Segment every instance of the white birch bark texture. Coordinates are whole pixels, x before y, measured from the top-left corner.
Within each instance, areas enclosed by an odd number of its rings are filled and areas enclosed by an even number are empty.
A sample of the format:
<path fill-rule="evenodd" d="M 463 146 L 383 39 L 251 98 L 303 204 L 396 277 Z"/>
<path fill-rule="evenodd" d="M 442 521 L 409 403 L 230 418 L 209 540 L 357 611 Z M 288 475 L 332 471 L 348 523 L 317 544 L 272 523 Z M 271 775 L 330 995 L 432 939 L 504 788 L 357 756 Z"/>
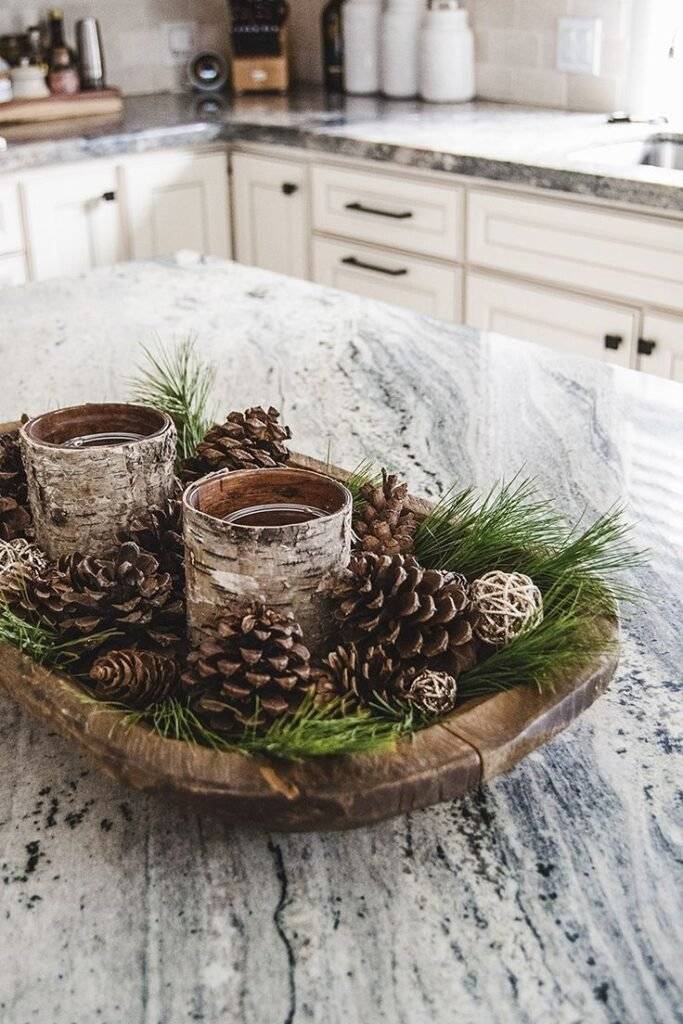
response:
<path fill-rule="evenodd" d="M 176 430 L 169 416 L 157 409 L 125 404 L 88 404 L 43 414 L 27 422 L 20 432 L 22 452 L 27 474 L 29 501 L 34 521 L 37 542 L 52 560 L 75 551 L 98 556 L 116 540 L 116 533 L 127 526 L 132 518 L 171 496 L 174 484 L 174 465 L 176 449 Z M 126 443 L 79 448 L 64 447 L 65 442 L 87 435 L 118 432 L 142 436 Z"/>
<path fill-rule="evenodd" d="M 306 644 L 314 654 L 326 650 L 332 623 L 329 597 L 318 589 L 323 581 L 341 572 L 349 563 L 351 542 L 352 496 L 345 486 L 319 473 L 288 468 L 219 472 L 202 479 L 186 489 L 183 503 L 189 637 L 195 643 L 206 625 L 215 622 L 231 604 L 257 599 L 284 613 L 292 614 L 302 627 Z M 268 503 L 294 502 L 324 510 L 324 516 L 301 523 L 279 526 L 245 526 L 225 522 L 225 517 L 240 509 Z"/>

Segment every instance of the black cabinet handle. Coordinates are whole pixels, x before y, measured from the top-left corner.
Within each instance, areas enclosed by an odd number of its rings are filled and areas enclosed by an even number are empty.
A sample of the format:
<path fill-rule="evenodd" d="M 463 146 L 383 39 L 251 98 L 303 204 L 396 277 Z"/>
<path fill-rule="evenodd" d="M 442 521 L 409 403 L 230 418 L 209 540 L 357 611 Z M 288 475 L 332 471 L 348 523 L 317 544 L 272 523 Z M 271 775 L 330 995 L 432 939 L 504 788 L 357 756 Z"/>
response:
<path fill-rule="evenodd" d="M 101 199 L 107 202 L 112 202 L 116 200 L 116 192 L 112 191 L 107 191 L 102 194 Z"/>
<path fill-rule="evenodd" d="M 656 346 L 656 341 L 639 338 L 638 341 L 637 348 L 638 354 L 648 356 L 652 354 Z"/>
<path fill-rule="evenodd" d="M 414 215 L 411 211 L 399 212 L 392 212 L 365 206 L 359 202 L 345 203 L 345 208 L 349 210 L 371 214 L 401 220 L 410 218 Z"/>
<path fill-rule="evenodd" d="M 405 268 L 391 269 L 363 262 L 355 257 L 351 256 L 342 258 L 341 262 L 344 264 L 395 277 L 407 275 L 409 271 Z"/>
<path fill-rule="evenodd" d="M 288 196 L 293 194 L 297 192 L 299 186 L 296 184 L 287 182 L 282 184 L 282 192 Z"/>
<path fill-rule="evenodd" d="M 609 334 L 605 334 L 604 340 L 605 348 L 613 350 L 617 350 L 623 342 L 623 337 L 619 335 Z"/>

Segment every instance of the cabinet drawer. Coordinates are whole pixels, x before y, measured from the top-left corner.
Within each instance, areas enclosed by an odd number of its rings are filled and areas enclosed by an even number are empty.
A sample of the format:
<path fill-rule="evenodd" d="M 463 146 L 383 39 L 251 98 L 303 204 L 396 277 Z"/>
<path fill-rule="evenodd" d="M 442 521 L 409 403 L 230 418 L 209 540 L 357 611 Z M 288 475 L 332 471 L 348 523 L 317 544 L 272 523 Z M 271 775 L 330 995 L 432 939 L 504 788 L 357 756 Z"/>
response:
<path fill-rule="evenodd" d="M 396 254 L 380 248 L 315 237 L 313 245 L 313 278 L 318 283 L 408 308 L 420 313 L 451 321 L 461 322 L 461 299 L 462 273 L 458 268 L 439 265 L 426 260 Z"/>
<path fill-rule="evenodd" d="M 0 184 L 0 255 L 18 252 L 24 250 L 24 243 L 18 189 L 16 185 Z"/>
<path fill-rule="evenodd" d="M 567 354 L 589 357 L 627 367 L 632 365 L 638 317 L 636 310 L 582 297 L 576 297 L 533 285 L 500 279 L 492 275 L 468 273 L 466 287 L 466 324 L 477 328 L 531 341 Z"/>
<path fill-rule="evenodd" d="M 644 318 L 642 336 L 638 344 L 638 367 L 641 371 L 660 376 L 683 383 L 683 320 L 656 314 L 646 314 Z"/>
<path fill-rule="evenodd" d="M 26 282 L 27 278 L 25 258 L 23 254 L 14 254 L 0 257 L 0 287 L 7 285 L 18 285 Z"/>
<path fill-rule="evenodd" d="M 463 254 L 462 235 L 464 202 L 462 189 L 452 186 L 406 180 L 392 176 L 327 167 L 313 167 L 313 213 L 314 229 L 453 261 L 461 261 Z"/>
<path fill-rule="evenodd" d="M 661 219 L 582 208 L 574 204 L 473 190 L 468 198 L 468 259 L 470 263 L 549 281 L 591 292 L 601 292 L 634 300 L 683 309 L 683 225 Z"/>

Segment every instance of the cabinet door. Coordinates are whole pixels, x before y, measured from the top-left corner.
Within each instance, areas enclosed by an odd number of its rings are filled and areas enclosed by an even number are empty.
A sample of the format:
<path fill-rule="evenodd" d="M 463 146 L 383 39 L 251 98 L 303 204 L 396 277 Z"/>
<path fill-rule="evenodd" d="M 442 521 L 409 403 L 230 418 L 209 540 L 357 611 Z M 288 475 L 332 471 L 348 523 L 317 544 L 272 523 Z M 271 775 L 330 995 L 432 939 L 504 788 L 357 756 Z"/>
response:
<path fill-rule="evenodd" d="M 23 254 L 15 254 L 8 256 L 0 257 L 0 287 L 7 285 L 15 285 L 25 283 L 27 279 L 25 260 Z"/>
<path fill-rule="evenodd" d="M 133 258 L 144 259 L 168 256 L 182 249 L 192 250 L 204 255 L 231 258 L 228 194 L 227 159 L 224 153 L 162 152 L 131 158 L 123 163 L 121 170 L 124 190 L 126 214 Z"/>
<path fill-rule="evenodd" d="M 34 279 L 77 274 L 95 267 L 112 264 L 126 257 L 117 187 L 116 168 L 112 165 L 94 161 L 65 170 L 53 171 L 28 176 L 22 184 L 27 220 L 28 244 Z"/>
<path fill-rule="evenodd" d="M 313 244 L 314 280 L 318 283 L 408 308 L 417 312 L 453 322 L 461 322 L 461 302 L 462 272 L 456 268 L 370 246 L 316 237 Z"/>
<path fill-rule="evenodd" d="M 309 258 L 310 238 L 308 205 L 307 168 L 295 161 L 266 158 L 237 153 L 232 158 L 233 205 L 235 228 L 235 256 L 238 261 L 295 277 L 306 278 L 310 276 Z"/>
<path fill-rule="evenodd" d="M 683 319 L 654 314 L 645 314 L 642 335 L 638 343 L 638 368 L 644 372 L 660 376 L 683 383 Z"/>
<path fill-rule="evenodd" d="M 468 273 L 466 287 L 466 321 L 470 326 L 531 341 L 568 354 L 589 357 L 627 367 L 632 365 L 637 327 L 637 312 L 628 308 L 511 280 L 505 280 L 488 274 Z"/>
<path fill-rule="evenodd" d="M 21 223 L 19 196 L 16 184 L 0 184 L 0 254 L 13 253 L 24 249 L 23 233 Z"/>

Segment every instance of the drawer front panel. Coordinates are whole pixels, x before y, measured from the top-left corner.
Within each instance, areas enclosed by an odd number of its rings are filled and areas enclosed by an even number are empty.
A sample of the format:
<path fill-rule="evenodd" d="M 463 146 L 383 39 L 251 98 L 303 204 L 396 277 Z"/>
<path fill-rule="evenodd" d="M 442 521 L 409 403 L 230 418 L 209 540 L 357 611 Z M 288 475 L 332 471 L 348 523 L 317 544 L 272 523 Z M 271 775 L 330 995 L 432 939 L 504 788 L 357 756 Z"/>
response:
<path fill-rule="evenodd" d="M 316 237 L 313 244 L 313 279 L 318 283 L 411 309 L 417 312 L 453 322 L 461 322 L 461 302 L 462 272 L 457 268 L 437 265 L 425 260 L 400 255 L 378 248 Z"/>
<path fill-rule="evenodd" d="M 549 281 L 581 290 L 611 294 L 631 301 L 638 300 L 683 310 L 683 225 L 661 219 L 582 208 L 574 204 L 473 190 L 468 197 L 468 261 L 473 264 Z"/>
<path fill-rule="evenodd" d="M 533 285 L 500 279 L 492 275 L 468 273 L 466 288 L 466 323 L 474 327 L 537 343 L 563 353 L 592 358 L 626 367 L 634 365 L 634 354 L 638 315 L 637 311 L 588 298 L 576 297 Z"/>
<path fill-rule="evenodd" d="M 313 167 L 313 220 L 315 230 L 346 236 L 362 241 L 393 247 L 453 261 L 461 261 L 463 256 L 462 234 L 464 201 L 463 190 L 455 186 L 409 181 L 391 176 L 326 167 Z"/>
<path fill-rule="evenodd" d="M 642 337 L 639 343 L 638 368 L 642 371 L 683 383 L 683 318 L 679 319 L 655 314 L 646 314 L 643 323 Z"/>
<path fill-rule="evenodd" d="M 25 258 L 23 254 L 14 254 L 0 257 L 0 287 L 7 285 L 16 285 L 25 283 L 27 278 Z"/>
<path fill-rule="evenodd" d="M 23 251 L 24 247 L 23 233 L 21 219 L 18 186 L 10 184 L 4 185 L 0 183 L 0 255 Z"/>

